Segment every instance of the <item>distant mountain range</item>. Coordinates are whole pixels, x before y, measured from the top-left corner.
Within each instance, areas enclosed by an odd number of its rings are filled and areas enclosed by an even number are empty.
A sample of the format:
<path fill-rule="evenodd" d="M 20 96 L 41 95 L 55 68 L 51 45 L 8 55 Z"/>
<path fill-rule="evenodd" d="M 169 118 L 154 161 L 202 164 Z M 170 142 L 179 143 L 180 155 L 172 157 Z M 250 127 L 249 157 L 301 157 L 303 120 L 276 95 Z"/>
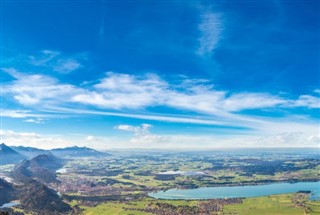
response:
<path fill-rule="evenodd" d="M 83 157 L 94 157 L 99 158 L 107 156 L 110 156 L 111 154 L 103 152 L 98 151 L 90 148 L 84 147 L 72 146 L 74 147 L 59 148 L 50 150 L 50 152 L 54 154 L 55 156 L 63 158 Z"/>
<path fill-rule="evenodd" d="M 53 155 L 60 158 L 71 158 L 69 159 L 80 157 L 91 157 L 100 158 L 108 156 L 112 155 L 111 154 L 103 152 L 98 151 L 90 148 L 84 147 L 78 147 L 76 146 L 72 147 L 60 148 L 49 150 L 40 149 L 32 147 L 16 146 L 9 147 L 3 143 L 0 146 L 0 165 L 11 164 L 16 164 L 20 162 L 21 160 L 26 159 L 30 159 L 35 157 L 39 155 L 43 155 L 45 154 L 49 155 Z"/>
<path fill-rule="evenodd" d="M 36 155 L 45 154 L 51 154 L 51 152 L 47 150 L 35 148 L 33 147 L 16 146 L 12 146 L 11 148 L 17 152 L 24 155 L 25 156 L 29 158 L 32 158 L 38 156 Z"/>
<path fill-rule="evenodd" d="M 27 158 L 27 157 L 14 150 L 3 143 L 0 146 L 0 165 L 13 164 L 20 162 L 22 160 Z"/>

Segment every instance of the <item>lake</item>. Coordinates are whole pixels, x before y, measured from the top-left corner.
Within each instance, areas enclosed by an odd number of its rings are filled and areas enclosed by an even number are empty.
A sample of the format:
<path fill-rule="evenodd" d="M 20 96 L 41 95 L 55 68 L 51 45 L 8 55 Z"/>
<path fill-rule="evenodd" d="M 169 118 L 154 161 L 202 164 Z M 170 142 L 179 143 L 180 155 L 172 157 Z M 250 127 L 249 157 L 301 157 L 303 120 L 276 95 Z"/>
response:
<path fill-rule="evenodd" d="M 266 196 L 270 195 L 288 193 L 292 193 L 300 191 L 311 191 L 310 200 L 320 200 L 320 181 L 316 182 L 309 182 L 287 183 L 275 183 L 260 185 L 233 186 L 223 187 L 206 187 L 194 189 L 187 189 L 183 190 L 177 189 L 173 189 L 165 191 L 161 191 L 147 194 L 151 197 L 159 199 L 185 199 L 183 200 L 192 199 L 205 199 L 228 198 L 253 197 Z"/>
<path fill-rule="evenodd" d="M 21 204 L 20 203 L 19 201 L 13 201 L 11 202 L 10 202 L 3 204 L 0 208 L 8 208 L 13 207 Z"/>
<path fill-rule="evenodd" d="M 163 175 L 176 175 L 189 176 L 193 176 L 204 175 L 206 174 L 202 172 L 186 171 L 168 171 L 164 172 L 160 172 L 156 174 Z"/>
<path fill-rule="evenodd" d="M 56 173 L 61 173 L 59 174 L 67 173 L 67 169 L 65 168 L 61 168 L 57 170 L 56 169 Z"/>

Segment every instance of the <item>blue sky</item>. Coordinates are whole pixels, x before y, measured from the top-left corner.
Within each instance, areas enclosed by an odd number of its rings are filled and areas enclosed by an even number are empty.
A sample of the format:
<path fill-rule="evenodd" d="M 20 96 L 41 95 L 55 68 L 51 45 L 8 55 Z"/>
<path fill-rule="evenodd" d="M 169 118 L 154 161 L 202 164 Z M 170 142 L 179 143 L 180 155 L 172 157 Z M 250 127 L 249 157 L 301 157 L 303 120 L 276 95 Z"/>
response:
<path fill-rule="evenodd" d="M 319 114 L 320 102 L 320 17 L 319 13 L 320 3 L 316 1 L 271 1 L 66 1 L 2 1 L 1 26 L 1 42 L 2 118 L 1 139 L 9 145 L 23 145 L 50 148 L 77 145 L 100 149 L 121 148 L 181 148 L 185 149 L 227 147 L 301 147 L 320 146 Z"/>

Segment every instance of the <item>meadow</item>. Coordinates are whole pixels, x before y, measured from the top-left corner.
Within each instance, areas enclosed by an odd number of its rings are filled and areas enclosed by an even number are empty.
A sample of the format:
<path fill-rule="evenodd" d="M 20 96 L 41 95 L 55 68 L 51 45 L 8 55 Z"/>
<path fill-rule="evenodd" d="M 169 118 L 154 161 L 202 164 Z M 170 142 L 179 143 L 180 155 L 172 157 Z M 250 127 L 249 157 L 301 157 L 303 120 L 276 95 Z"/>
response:
<path fill-rule="evenodd" d="M 271 215 L 303 215 L 308 214 L 313 215 L 320 214 L 320 201 L 310 201 L 306 199 L 303 200 L 304 204 L 304 207 L 298 207 L 291 201 L 295 194 L 282 194 L 280 195 L 276 195 L 253 198 L 247 198 L 243 200 L 242 204 L 226 205 L 224 206 L 222 211 L 212 213 L 212 214 L 223 215 L 231 214 L 244 215 Z M 181 205 L 194 206 L 198 206 L 202 202 L 206 201 L 195 201 L 173 200 L 157 200 L 150 198 L 145 198 L 145 199 L 128 203 L 112 202 L 101 204 L 95 207 L 89 207 L 81 206 L 85 215 L 103 214 L 124 215 L 134 215 L 153 214 L 142 211 L 132 210 L 128 208 L 140 209 L 144 209 L 146 205 L 150 205 L 155 202 L 164 203 L 170 204 L 176 206 Z"/>

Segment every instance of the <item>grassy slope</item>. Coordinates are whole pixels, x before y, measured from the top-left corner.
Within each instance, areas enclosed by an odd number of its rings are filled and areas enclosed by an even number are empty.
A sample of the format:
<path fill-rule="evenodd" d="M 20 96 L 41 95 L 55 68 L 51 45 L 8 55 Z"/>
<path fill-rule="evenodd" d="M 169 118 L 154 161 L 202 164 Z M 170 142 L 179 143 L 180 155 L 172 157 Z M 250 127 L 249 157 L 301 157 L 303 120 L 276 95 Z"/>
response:
<path fill-rule="evenodd" d="M 128 207 L 127 205 L 118 203 L 105 203 L 107 204 L 102 204 L 95 207 L 83 207 L 85 210 L 85 215 L 97 215 L 101 214 L 120 215 L 129 215 L 127 214 L 139 215 L 148 214 L 146 213 L 145 213 L 137 211 L 127 211 L 123 209 L 124 206 Z"/>
<path fill-rule="evenodd" d="M 173 200 L 155 200 L 150 198 L 146 198 L 144 201 L 132 202 L 131 206 L 123 203 L 112 202 L 99 205 L 95 207 L 81 207 L 85 210 L 84 213 L 86 215 L 97 215 L 101 214 L 116 215 L 127 215 L 131 214 L 134 215 L 138 215 L 151 214 L 134 210 L 126 210 L 123 208 L 138 208 L 142 209 L 145 208 L 146 204 L 153 202 L 170 203 L 168 204 L 177 205 L 187 205 L 191 206 L 197 204 L 197 201 L 193 201 Z"/>
<path fill-rule="evenodd" d="M 251 215 L 257 215 L 255 214 L 264 215 L 271 215 L 269 214 L 276 215 L 300 215 L 305 214 L 303 208 L 295 207 L 291 200 L 292 194 L 283 194 L 281 195 L 277 195 L 262 197 L 245 199 L 242 204 L 234 205 L 228 205 L 224 207 L 224 214 L 228 214 Z"/>
<path fill-rule="evenodd" d="M 307 202 L 306 204 L 309 209 L 308 212 L 308 214 L 313 215 L 320 214 L 320 201 L 316 201 L 318 202 Z"/>

